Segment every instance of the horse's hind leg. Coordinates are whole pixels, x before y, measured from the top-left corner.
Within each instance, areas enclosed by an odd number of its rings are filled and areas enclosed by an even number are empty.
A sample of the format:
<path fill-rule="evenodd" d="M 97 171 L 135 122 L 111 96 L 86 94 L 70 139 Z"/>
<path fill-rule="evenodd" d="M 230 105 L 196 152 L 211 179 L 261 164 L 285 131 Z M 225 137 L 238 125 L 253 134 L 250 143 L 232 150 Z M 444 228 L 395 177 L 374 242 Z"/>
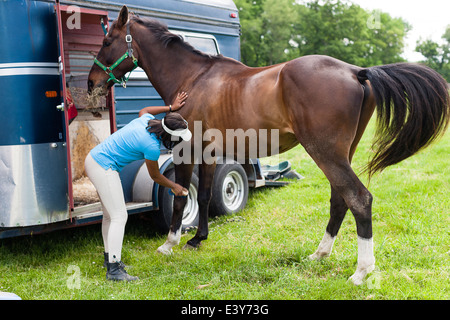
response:
<path fill-rule="evenodd" d="M 318 160 L 318 157 L 312 152 L 310 154 L 316 161 L 330 182 L 333 189 L 332 194 L 331 215 L 326 234 L 313 258 L 326 255 L 331 250 L 331 246 L 344 216 L 347 206 L 351 211 L 356 221 L 358 240 L 358 263 L 356 272 L 350 279 L 357 285 L 361 284 L 365 276 L 373 270 L 375 265 L 375 260 L 373 252 L 372 229 L 372 195 L 357 177 L 351 168 L 349 162 L 345 158 L 337 159 Z M 340 198 L 346 203 L 344 204 Z"/>
<path fill-rule="evenodd" d="M 369 94 L 368 86 L 364 86 L 365 93 L 358 122 L 349 121 L 346 127 L 350 128 L 356 124 L 356 133 L 350 146 L 342 144 L 338 146 L 337 142 L 323 141 L 311 145 L 322 145 L 321 149 L 312 148 L 307 146 L 307 150 L 326 175 L 330 182 L 331 188 L 330 211 L 330 217 L 325 234 L 316 252 L 310 255 L 310 259 L 319 259 L 330 255 L 335 239 L 349 206 L 356 220 L 358 239 L 358 266 L 357 271 L 351 278 L 355 284 L 360 284 L 365 275 L 374 269 L 374 264 L 371 217 L 371 208 L 372 196 L 356 176 L 350 166 L 354 154 L 357 146 L 374 111 L 375 102 Z M 337 135 L 341 135 L 336 141 L 351 141 L 344 137 L 349 137 L 342 128 L 334 128 L 330 128 Z M 321 140 L 316 137 L 311 140 L 315 141 Z M 344 150 L 349 150 L 347 157 Z M 298 135 L 304 137 L 306 132 Z M 334 151 L 334 156 L 329 156 Z"/>
<path fill-rule="evenodd" d="M 332 247 L 343 220 L 348 210 L 348 205 L 342 197 L 330 183 L 331 188 L 330 209 L 330 218 L 323 238 L 316 252 L 309 256 L 311 259 L 316 260 L 327 257 L 331 254 Z M 350 149 L 349 162 L 351 162 L 353 156 L 357 146 L 372 113 L 373 109 L 369 109 L 368 111 L 362 114 L 356 136 Z"/>
<path fill-rule="evenodd" d="M 337 233 L 348 209 L 350 209 L 355 218 L 358 238 L 358 264 L 357 269 L 351 280 L 356 284 L 361 284 L 364 277 L 374 269 L 375 260 L 373 253 L 372 230 L 372 196 L 353 171 L 350 165 L 351 159 L 367 122 L 370 117 L 370 111 L 363 123 L 356 124 L 355 135 L 351 138 L 351 131 L 344 130 L 352 127 L 350 120 L 345 128 L 333 125 L 333 121 L 329 121 L 328 129 L 331 134 L 314 134 L 313 132 L 324 132 L 324 130 L 307 130 L 297 129 L 296 135 L 309 154 L 325 174 L 331 185 L 330 218 L 325 234 L 316 252 L 309 257 L 318 259 L 329 255 Z M 321 138 L 323 136 L 329 138 Z"/>
<path fill-rule="evenodd" d="M 328 257 L 331 253 L 333 245 L 340 227 L 348 209 L 348 207 L 344 200 L 335 189 L 331 186 L 330 212 L 330 218 L 324 236 L 317 249 L 309 258 L 313 260 L 318 260 L 325 257 Z"/>

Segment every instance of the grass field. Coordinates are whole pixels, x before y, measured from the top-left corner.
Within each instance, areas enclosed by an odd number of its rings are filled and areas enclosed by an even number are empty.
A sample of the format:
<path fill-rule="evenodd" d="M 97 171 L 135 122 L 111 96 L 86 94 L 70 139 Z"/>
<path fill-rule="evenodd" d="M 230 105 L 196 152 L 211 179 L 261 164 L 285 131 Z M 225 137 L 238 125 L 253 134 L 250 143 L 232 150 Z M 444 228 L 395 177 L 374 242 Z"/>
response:
<path fill-rule="evenodd" d="M 103 263 L 103 250 L 99 225 L 13 239 L 0 240 L 0 291 L 14 292 L 23 299 L 282 299 L 290 300 L 313 299 L 450 299 L 450 160 L 450 130 L 442 140 L 418 154 L 372 178 L 369 188 L 374 197 L 373 222 L 376 269 L 364 284 L 357 287 L 347 280 L 356 269 L 357 255 L 356 229 L 353 216 L 348 213 L 339 232 L 332 255 L 323 261 L 311 261 L 306 257 L 314 252 L 323 235 L 329 216 L 329 185 L 324 176 L 300 146 L 281 156 L 281 160 L 289 159 L 294 167 L 305 179 L 282 188 L 266 188 L 251 191 L 247 208 L 236 215 L 211 220 L 211 233 L 199 251 L 185 251 L 180 249 L 193 234 L 183 235 L 180 247 L 175 247 L 173 256 L 161 256 L 155 251 L 165 240 L 165 235 L 156 234 L 151 224 L 130 216 L 124 241 L 123 258 L 130 274 L 139 276 L 140 280 L 134 283 L 115 283 L 106 281 Z M 374 127 L 372 122 L 361 142 L 354 160 L 354 168 L 362 168 L 369 156 Z M 363 175 L 362 182 L 368 183 Z"/>

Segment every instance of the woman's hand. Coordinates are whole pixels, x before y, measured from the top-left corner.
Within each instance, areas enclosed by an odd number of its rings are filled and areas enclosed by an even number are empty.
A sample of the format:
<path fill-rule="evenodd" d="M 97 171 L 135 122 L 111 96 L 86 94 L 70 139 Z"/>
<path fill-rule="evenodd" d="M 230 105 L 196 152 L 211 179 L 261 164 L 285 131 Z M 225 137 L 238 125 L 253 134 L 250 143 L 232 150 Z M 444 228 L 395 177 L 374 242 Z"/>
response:
<path fill-rule="evenodd" d="M 188 194 L 188 190 L 180 185 L 168 179 L 162 174 L 160 173 L 159 166 L 157 161 L 153 161 L 146 159 L 145 162 L 150 176 L 154 182 L 160 185 L 171 189 L 175 196 L 187 196 Z"/>
<path fill-rule="evenodd" d="M 176 111 L 183 107 L 187 98 L 188 98 L 188 94 L 185 92 L 180 92 L 174 100 L 171 106 L 171 111 Z"/>
<path fill-rule="evenodd" d="M 175 196 L 187 196 L 188 194 L 188 190 L 180 185 L 178 184 L 177 183 L 175 187 L 171 189 Z"/>
<path fill-rule="evenodd" d="M 150 113 L 148 114 L 156 115 L 162 113 L 167 113 L 171 111 L 176 111 L 183 107 L 185 103 L 185 101 L 188 97 L 188 94 L 185 92 L 180 92 L 174 100 L 173 104 L 169 107 L 170 106 L 152 106 L 146 107 L 140 110 L 139 114 L 139 118 L 140 117 L 145 114 Z"/>

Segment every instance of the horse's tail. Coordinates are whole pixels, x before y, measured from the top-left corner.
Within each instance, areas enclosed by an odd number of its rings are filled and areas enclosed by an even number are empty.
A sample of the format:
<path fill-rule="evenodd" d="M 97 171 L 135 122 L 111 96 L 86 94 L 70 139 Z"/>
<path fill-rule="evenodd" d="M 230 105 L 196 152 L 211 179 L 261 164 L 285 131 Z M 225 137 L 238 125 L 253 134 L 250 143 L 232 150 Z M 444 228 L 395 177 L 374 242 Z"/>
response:
<path fill-rule="evenodd" d="M 362 84 L 366 79 L 370 81 L 377 106 L 377 129 L 373 147 L 375 154 L 367 166 L 369 177 L 376 173 L 413 155 L 441 136 L 447 128 L 450 118 L 450 100 L 447 82 L 435 71 L 419 64 L 399 63 L 372 67 L 358 71 L 358 78 Z"/>

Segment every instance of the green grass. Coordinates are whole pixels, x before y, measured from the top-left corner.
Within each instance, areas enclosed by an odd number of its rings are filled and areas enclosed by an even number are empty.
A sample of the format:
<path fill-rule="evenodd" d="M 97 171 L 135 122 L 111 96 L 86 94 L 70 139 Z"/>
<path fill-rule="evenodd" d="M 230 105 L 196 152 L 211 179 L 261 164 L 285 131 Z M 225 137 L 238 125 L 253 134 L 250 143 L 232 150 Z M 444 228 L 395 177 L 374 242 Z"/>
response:
<path fill-rule="evenodd" d="M 129 273 L 141 277 L 136 283 L 115 283 L 106 281 L 102 255 L 103 249 L 99 225 L 13 239 L 0 240 L 0 291 L 14 292 L 23 299 L 284 299 L 450 299 L 450 214 L 449 196 L 450 167 L 449 163 L 450 131 L 440 141 L 424 151 L 374 177 L 368 187 L 374 196 L 373 223 L 376 263 L 377 267 L 366 283 L 357 287 L 347 280 L 356 269 L 357 255 L 356 229 L 353 216 L 349 212 L 343 223 L 330 257 L 322 261 L 309 261 L 307 256 L 315 251 L 323 235 L 329 214 L 329 184 L 321 172 L 300 146 L 281 156 L 280 160 L 289 159 L 294 168 L 306 178 L 283 188 L 265 188 L 251 191 L 246 209 L 235 216 L 237 221 L 226 223 L 231 217 L 222 217 L 212 220 L 209 238 L 198 251 L 185 251 L 180 248 L 194 233 L 183 235 L 180 247 L 174 248 L 174 254 L 168 257 L 157 254 L 156 250 L 165 240 L 165 235 L 158 235 L 150 223 L 144 222 L 137 217 L 130 217 L 124 241 L 123 260 L 129 266 Z M 374 127 L 372 122 L 358 149 L 354 163 L 354 168 L 362 168 L 369 156 Z M 79 279 L 79 290 L 76 286 L 74 279 Z M 362 181 L 367 185 L 367 178 L 362 175 Z"/>

